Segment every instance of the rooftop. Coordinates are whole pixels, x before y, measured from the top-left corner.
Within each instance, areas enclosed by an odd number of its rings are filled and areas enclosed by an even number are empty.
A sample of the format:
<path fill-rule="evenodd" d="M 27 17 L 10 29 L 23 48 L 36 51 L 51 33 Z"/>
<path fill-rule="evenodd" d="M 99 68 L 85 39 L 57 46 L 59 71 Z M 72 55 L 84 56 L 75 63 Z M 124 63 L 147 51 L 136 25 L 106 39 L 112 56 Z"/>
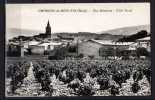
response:
<path fill-rule="evenodd" d="M 137 39 L 137 41 L 149 41 L 150 40 L 150 36 L 146 37 L 140 39 Z"/>
<path fill-rule="evenodd" d="M 54 42 L 50 41 L 52 42 L 44 42 L 39 44 L 38 46 L 42 46 L 53 45 L 61 45 L 63 43 L 58 42 Z"/>
<path fill-rule="evenodd" d="M 97 40 L 91 39 L 93 40 L 89 40 L 103 45 L 119 45 L 117 46 L 122 45 L 130 45 L 135 43 L 133 42 L 114 42 L 110 40 Z"/>

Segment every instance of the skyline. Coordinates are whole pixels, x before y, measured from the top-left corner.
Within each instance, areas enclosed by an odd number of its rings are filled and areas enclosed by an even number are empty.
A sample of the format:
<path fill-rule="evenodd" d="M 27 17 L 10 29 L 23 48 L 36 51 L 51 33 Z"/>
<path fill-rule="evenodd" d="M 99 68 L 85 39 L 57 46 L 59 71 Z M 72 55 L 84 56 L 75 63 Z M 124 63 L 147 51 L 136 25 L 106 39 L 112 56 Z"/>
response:
<path fill-rule="evenodd" d="M 128 3 L 124 4 L 122 3 L 116 4 L 112 3 L 109 3 L 105 4 L 55 4 L 7 4 L 6 7 L 6 37 L 8 38 L 18 34 L 25 35 L 33 35 L 40 34 L 37 32 L 41 32 L 44 33 L 45 31 L 45 27 L 49 19 L 51 27 L 51 32 L 53 33 L 66 32 L 74 32 L 72 33 L 81 32 L 86 32 L 99 33 L 99 32 L 113 29 L 132 26 L 145 25 L 150 25 L 150 4 L 148 3 Z M 84 12 L 40 12 L 41 9 L 49 10 L 53 9 L 57 10 L 58 9 L 85 9 L 89 11 L 89 12 L 82 13 Z M 133 10 L 130 12 L 116 12 L 116 9 L 121 9 L 126 10 L 124 9 Z M 102 12 L 92 12 L 93 9 L 98 9 L 96 10 L 102 9 L 106 11 Z M 23 34 L 25 29 L 26 30 L 31 30 L 35 32 L 31 32 L 27 34 Z M 16 29 L 20 31 L 20 33 L 13 33 L 16 32 L 11 29 Z M 112 10 L 112 12 L 109 11 Z"/>

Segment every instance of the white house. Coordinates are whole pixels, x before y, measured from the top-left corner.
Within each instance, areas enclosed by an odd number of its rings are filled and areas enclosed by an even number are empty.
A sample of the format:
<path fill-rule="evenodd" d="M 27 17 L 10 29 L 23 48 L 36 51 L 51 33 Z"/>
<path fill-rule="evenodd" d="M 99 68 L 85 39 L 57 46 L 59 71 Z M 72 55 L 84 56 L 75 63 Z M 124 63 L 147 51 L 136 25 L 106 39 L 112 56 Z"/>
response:
<path fill-rule="evenodd" d="M 151 45 L 150 40 L 150 36 L 149 36 L 147 37 L 146 37 L 139 39 L 136 40 L 138 44 L 138 47 L 142 47 L 146 48 L 150 53 L 151 49 Z"/>

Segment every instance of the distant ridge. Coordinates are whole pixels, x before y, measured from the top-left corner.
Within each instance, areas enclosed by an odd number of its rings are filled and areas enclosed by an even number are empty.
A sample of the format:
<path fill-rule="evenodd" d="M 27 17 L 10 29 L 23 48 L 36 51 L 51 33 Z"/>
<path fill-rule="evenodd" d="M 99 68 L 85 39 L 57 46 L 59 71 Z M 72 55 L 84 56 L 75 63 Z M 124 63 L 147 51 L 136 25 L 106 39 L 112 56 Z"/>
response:
<path fill-rule="evenodd" d="M 7 40 L 13 38 L 13 37 L 24 36 L 31 36 L 36 35 L 42 32 L 43 31 L 36 30 L 24 29 L 13 28 L 9 29 L 7 34 L 6 35 Z"/>
<path fill-rule="evenodd" d="M 59 36 L 62 37 L 67 38 L 71 38 L 80 37 L 82 39 L 93 39 L 91 38 L 95 39 L 108 40 L 112 40 L 116 41 L 124 36 L 129 35 L 135 34 L 140 31 L 142 30 L 146 30 L 149 34 L 150 32 L 150 25 L 138 25 L 140 26 L 136 26 L 126 27 L 120 28 L 104 31 L 96 33 L 86 32 L 79 32 L 75 33 L 65 32 L 56 33 L 52 33 L 54 36 L 54 34 Z M 38 34 L 42 32 L 41 31 L 29 30 L 25 29 L 19 30 L 21 29 L 13 29 L 11 30 L 12 34 L 9 34 L 8 34 L 7 38 L 16 37 L 19 36 L 20 33 L 20 36 L 33 36 Z M 8 36 L 10 35 L 10 37 Z"/>
<path fill-rule="evenodd" d="M 105 31 L 100 32 L 97 34 L 101 34 L 108 33 L 114 35 L 129 35 L 134 34 L 142 30 L 146 30 L 149 34 L 150 32 L 150 25 L 140 25 L 138 26 L 134 26 L 128 27 L 118 28 Z"/>

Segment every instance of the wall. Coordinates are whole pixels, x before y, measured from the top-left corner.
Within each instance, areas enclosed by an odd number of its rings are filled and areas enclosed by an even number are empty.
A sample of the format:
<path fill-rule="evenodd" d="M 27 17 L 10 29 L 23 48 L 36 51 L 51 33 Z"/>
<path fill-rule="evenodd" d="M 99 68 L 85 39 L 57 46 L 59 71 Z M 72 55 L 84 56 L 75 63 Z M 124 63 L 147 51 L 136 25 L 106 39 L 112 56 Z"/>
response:
<path fill-rule="evenodd" d="M 99 48 L 103 46 L 99 44 L 94 42 L 88 41 L 85 42 L 81 43 L 78 45 L 78 54 L 84 54 L 84 56 L 94 55 L 95 57 L 99 57 Z"/>
<path fill-rule="evenodd" d="M 43 46 L 32 46 L 32 44 L 29 48 L 31 49 L 31 53 L 37 55 L 44 55 L 45 47 Z"/>
<path fill-rule="evenodd" d="M 97 58 L 100 57 L 100 56 L 99 52 L 100 48 L 102 48 L 104 52 L 105 49 L 105 54 L 107 52 L 108 48 L 114 48 L 114 45 L 104 45 L 90 41 L 85 41 L 87 42 L 80 43 L 78 46 L 78 54 L 83 54 L 85 56 L 94 55 L 96 59 Z M 118 48 L 120 50 L 124 50 L 129 48 L 129 46 L 125 45 L 127 46 L 123 45 L 120 45 L 115 47 Z"/>

